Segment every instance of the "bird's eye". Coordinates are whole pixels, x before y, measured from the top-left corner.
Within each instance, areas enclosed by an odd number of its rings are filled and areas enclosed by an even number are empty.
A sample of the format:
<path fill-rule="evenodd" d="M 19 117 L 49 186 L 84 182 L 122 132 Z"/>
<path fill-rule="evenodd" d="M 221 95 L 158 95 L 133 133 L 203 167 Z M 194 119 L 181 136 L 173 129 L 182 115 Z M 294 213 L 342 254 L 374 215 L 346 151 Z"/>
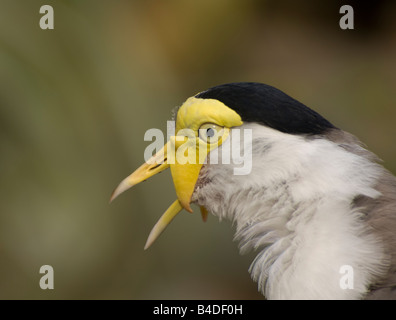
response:
<path fill-rule="evenodd" d="M 223 135 L 224 131 L 223 127 L 220 126 L 216 124 L 210 123 L 204 123 L 199 129 L 199 135 L 200 139 L 207 143 L 212 144 L 218 142 L 219 140 Z"/>

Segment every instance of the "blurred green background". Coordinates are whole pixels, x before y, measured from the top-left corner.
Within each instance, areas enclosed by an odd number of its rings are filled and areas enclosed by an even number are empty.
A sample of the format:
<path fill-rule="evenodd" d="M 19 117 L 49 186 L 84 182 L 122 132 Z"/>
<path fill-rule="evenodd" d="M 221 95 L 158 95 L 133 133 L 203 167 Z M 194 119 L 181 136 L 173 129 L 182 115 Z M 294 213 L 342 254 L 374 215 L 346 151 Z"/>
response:
<path fill-rule="evenodd" d="M 378 1 L 365 6 L 357 1 L 348 1 L 355 8 L 355 30 L 340 30 L 339 25 L 341 2 L 237 0 L 166 1 L 36 0 L 0 0 L 0 195 L 0 299 L 262 299 L 247 271 L 253 255 L 239 256 L 230 221 L 220 222 L 212 216 L 203 224 L 196 206 L 194 214 L 181 213 L 156 243 L 147 252 L 142 249 L 153 224 L 176 197 L 169 171 L 160 175 L 124 194 L 109 206 L 108 201 L 113 188 L 144 161 L 143 152 L 149 143 L 143 140 L 144 133 L 151 128 L 165 129 L 173 108 L 195 93 L 217 84 L 239 81 L 260 81 L 279 88 L 322 114 L 336 125 L 356 135 L 383 159 L 386 167 L 396 173 L 396 150 L 394 140 L 396 136 L 396 2 Z M 55 12 L 55 30 L 40 30 L 40 6 L 51 4 Z M 39 268 L 46 263 L 54 267 L 55 290 L 41 290 Z"/>

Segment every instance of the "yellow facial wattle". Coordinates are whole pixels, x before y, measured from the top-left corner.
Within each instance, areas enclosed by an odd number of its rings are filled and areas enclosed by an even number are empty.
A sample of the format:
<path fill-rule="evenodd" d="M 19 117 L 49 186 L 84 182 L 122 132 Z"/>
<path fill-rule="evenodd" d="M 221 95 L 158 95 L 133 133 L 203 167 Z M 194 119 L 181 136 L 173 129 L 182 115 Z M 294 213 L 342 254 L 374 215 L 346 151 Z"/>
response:
<path fill-rule="evenodd" d="M 122 181 L 114 191 L 110 201 L 129 188 L 170 167 L 177 198 L 161 217 L 153 228 L 145 245 L 145 250 L 154 242 L 172 220 L 183 208 L 192 213 L 190 203 L 201 168 L 210 151 L 216 149 L 228 138 L 230 129 L 243 124 L 240 116 L 234 111 L 218 100 L 190 97 L 179 109 L 177 114 L 175 136 L 172 136 L 165 146 L 143 165 Z M 207 212 L 205 208 L 201 208 L 202 218 L 206 220 Z"/>

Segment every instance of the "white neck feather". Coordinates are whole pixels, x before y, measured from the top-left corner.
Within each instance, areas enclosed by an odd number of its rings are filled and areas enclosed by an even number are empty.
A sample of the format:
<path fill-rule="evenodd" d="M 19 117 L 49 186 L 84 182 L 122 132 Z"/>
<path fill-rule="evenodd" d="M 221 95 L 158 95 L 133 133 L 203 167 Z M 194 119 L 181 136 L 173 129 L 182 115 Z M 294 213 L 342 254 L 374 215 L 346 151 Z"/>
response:
<path fill-rule="evenodd" d="M 233 174 L 233 168 L 238 165 L 207 164 L 203 167 L 200 177 L 200 181 L 210 181 L 197 188 L 192 200 L 204 206 L 216 216 L 234 221 L 236 228 L 235 239 L 239 241 L 241 254 L 252 249 L 258 253 L 249 270 L 259 289 L 269 299 L 358 299 L 364 295 L 373 279 L 379 276 L 385 266 L 380 262 L 384 260 L 383 249 L 366 224 L 361 213 L 352 207 L 353 198 L 360 195 L 376 198 L 381 194 L 373 188 L 382 170 L 380 166 L 363 157 L 359 156 L 324 138 L 310 139 L 299 136 L 287 134 L 256 124 L 250 124 L 240 127 L 253 130 L 253 149 L 241 152 L 252 152 L 252 174 L 239 176 Z M 343 288 L 340 284 L 343 280 L 342 266 L 352 266 L 353 275 L 349 273 L 349 285 L 353 285 L 353 289 Z M 230 148 L 231 137 L 221 145 L 221 149 Z"/>

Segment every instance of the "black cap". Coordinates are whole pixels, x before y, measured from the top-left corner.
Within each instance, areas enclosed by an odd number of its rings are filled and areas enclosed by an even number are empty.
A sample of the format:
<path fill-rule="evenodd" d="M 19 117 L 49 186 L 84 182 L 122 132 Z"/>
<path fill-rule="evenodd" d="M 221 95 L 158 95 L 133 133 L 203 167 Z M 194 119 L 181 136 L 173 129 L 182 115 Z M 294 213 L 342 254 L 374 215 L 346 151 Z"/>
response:
<path fill-rule="evenodd" d="M 330 129 L 336 128 L 332 124 L 320 115 L 303 104 L 289 96 L 280 90 L 266 84 L 251 82 L 241 82 L 220 85 L 209 89 L 200 93 L 195 96 L 196 98 L 215 99 L 220 101 L 230 108 L 236 111 L 241 117 L 243 122 L 256 122 L 283 132 L 293 134 L 321 134 Z"/>

